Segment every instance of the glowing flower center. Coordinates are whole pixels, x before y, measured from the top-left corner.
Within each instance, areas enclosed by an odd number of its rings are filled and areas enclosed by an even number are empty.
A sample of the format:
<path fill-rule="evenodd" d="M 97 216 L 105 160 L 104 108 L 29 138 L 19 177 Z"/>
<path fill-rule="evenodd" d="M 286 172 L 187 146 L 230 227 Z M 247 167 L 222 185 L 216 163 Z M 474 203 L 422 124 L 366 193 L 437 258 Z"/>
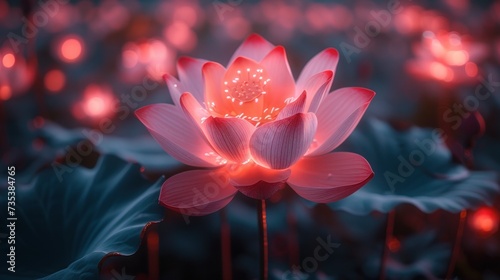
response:
<path fill-rule="evenodd" d="M 252 102 L 259 102 L 259 97 L 266 94 L 266 87 L 270 80 L 265 74 L 263 69 L 254 69 L 247 68 L 246 71 L 237 70 L 235 76 L 228 81 L 224 81 L 226 98 L 231 100 L 234 104 L 236 101 L 239 105 L 243 105 L 243 103 Z"/>

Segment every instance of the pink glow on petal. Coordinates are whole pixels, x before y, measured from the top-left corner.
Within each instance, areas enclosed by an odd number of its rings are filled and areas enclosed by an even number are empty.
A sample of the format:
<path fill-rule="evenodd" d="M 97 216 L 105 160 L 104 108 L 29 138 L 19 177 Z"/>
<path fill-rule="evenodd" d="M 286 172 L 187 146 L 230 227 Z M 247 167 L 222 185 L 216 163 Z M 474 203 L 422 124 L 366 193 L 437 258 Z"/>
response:
<path fill-rule="evenodd" d="M 189 57 L 182 57 L 178 59 L 177 65 L 178 73 L 180 81 L 183 85 L 183 91 L 189 92 L 200 102 L 204 102 L 204 85 L 202 69 L 203 65 L 207 62 L 206 60 L 193 58 Z"/>
<path fill-rule="evenodd" d="M 249 146 L 250 138 L 255 129 L 255 127 L 245 120 L 236 118 L 220 118 L 208 117 L 203 124 L 205 135 L 214 148 L 220 155 L 229 160 L 239 163 L 241 163 L 249 160 L 250 156 Z"/>
<path fill-rule="evenodd" d="M 368 182 L 372 178 L 374 174 L 368 162 L 361 156 L 357 154 L 344 152 L 332 153 L 316 157 L 305 157 L 291 167 L 292 173 L 287 183 L 301 196 L 311 201 L 319 203 L 330 203 L 344 198 L 352 194 Z"/>
<path fill-rule="evenodd" d="M 363 88 L 343 88 L 335 91 L 326 96 L 319 108 L 316 114 L 318 121 L 318 129 L 313 143 L 308 151 L 308 155 L 314 156 L 328 153 L 340 145 L 351 133 L 359 122 L 371 101 L 375 95 L 373 91 Z"/>
<path fill-rule="evenodd" d="M 237 191 L 229 182 L 229 178 L 224 168 L 212 170 L 197 170 L 187 171 L 173 176 L 166 180 L 161 189 L 159 201 L 161 205 L 179 212 L 184 215 L 195 216 L 206 215 L 217 211 L 226 206 L 232 199 Z"/>
<path fill-rule="evenodd" d="M 326 70 L 315 75 L 309 78 L 303 85 L 304 89 L 307 93 L 307 99 L 305 107 L 308 112 L 316 112 L 318 109 L 322 101 L 329 91 L 331 87 L 333 81 L 333 77 L 334 73 L 330 70 Z"/>
<path fill-rule="evenodd" d="M 261 165 L 267 167 L 274 169 L 284 169 L 293 164 L 303 156 L 312 142 L 317 126 L 317 121 L 316 116 L 312 113 L 300 113 L 288 118 L 267 123 L 256 129 L 250 141 L 250 149 L 254 160 Z"/>
<path fill-rule="evenodd" d="M 162 148 L 173 157 L 182 162 L 188 165 L 202 167 L 214 167 L 225 163 L 223 159 L 216 153 L 192 123 L 178 107 L 168 104 L 155 104 L 140 108 L 135 113 L 141 122 L 147 127 L 149 131 Z"/>
<path fill-rule="evenodd" d="M 169 89 L 169 92 L 172 100 L 176 105 L 180 106 L 180 98 L 182 93 L 185 92 L 183 85 L 175 78 L 168 74 L 164 74 L 163 78 Z"/>
<path fill-rule="evenodd" d="M 265 99 L 264 106 L 267 108 L 282 108 L 289 98 L 295 97 L 295 82 L 289 66 L 285 50 L 282 46 L 277 46 L 262 60 L 261 64 L 267 72 L 268 78 L 270 79 L 268 87 L 268 94 Z"/>
<path fill-rule="evenodd" d="M 277 119 L 278 120 L 279 120 L 290 117 L 296 114 L 300 113 L 304 113 L 306 106 L 307 94 L 305 90 L 297 99 L 285 106 L 283 110 L 278 114 Z"/>
<path fill-rule="evenodd" d="M 196 127 L 202 128 L 201 124 L 210 116 L 203 106 L 190 94 L 190 93 L 186 92 L 181 95 L 180 99 L 180 103 L 183 110 L 188 118 L 190 118 L 195 126 Z"/>
<path fill-rule="evenodd" d="M 279 170 L 266 168 L 252 161 L 247 162 L 249 163 L 227 165 L 227 169 L 231 179 L 231 183 L 235 186 L 246 186 L 253 185 L 261 181 L 272 183 L 286 181 L 291 174 L 289 169 L 285 169 Z"/>
<path fill-rule="evenodd" d="M 234 60 L 238 57 L 245 57 L 249 59 L 259 62 L 274 48 L 274 45 L 269 42 L 260 36 L 256 34 L 252 34 L 245 40 L 235 52 L 229 62 L 228 65 L 232 64 Z"/>
<path fill-rule="evenodd" d="M 224 92 L 223 85 L 223 81 L 226 70 L 223 66 L 217 63 L 212 62 L 208 62 L 203 65 L 202 70 L 203 78 L 204 82 L 205 102 L 207 110 L 213 115 L 215 114 L 224 116 L 226 112 L 231 111 L 227 108 L 231 108 L 229 102 L 221 92 Z"/>
<path fill-rule="evenodd" d="M 241 118 L 246 119 L 255 123 L 259 121 L 263 110 L 265 101 L 272 93 L 269 88 L 270 76 L 268 72 L 260 65 L 254 61 L 243 57 L 238 57 L 227 70 L 224 76 L 222 83 L 223 91 L 219 93 L 225 99 L 223 111 L 216 111 L 221 115 Z M 208 105 L 211 106 L 210 102 Z"/>
<path fill-rule="evenodd" d="M 285 181 L 271 183 L 263 181 L 260 181 L 254 184 L 242 186 L 235 186 L 236 189 L 245 195 L 251 198 L 263 200 L 261 199 L 268 199 L 272 197 L 276 192 L 284 188 L 286 185 Z"/>
<path fill-rule="evenodd" d="M 337 50 L 332 48 L 328 48 L 314 56 L 305 66 L 297 80 L 297 84 L 296 89 L 300 91 L 304 90 L 307 82 L 315 75 L 321 72 L 328 70 L 332 71 L 332 80 L 335 74 L 339 59 L 339 54 Z"/>

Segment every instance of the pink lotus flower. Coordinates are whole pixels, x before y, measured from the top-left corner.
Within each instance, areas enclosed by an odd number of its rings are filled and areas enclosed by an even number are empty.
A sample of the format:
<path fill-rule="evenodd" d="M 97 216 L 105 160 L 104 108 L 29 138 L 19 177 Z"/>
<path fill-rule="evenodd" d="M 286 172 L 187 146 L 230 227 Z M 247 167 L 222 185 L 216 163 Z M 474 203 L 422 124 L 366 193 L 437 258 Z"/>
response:
<path fill-rule="evenodd" d="M 211 169 L 186 171 L 171 177 L 163 184 L 160 196 L 160 204 L 189 215 L 203 215 L 217 211 L 229 203 L 237 191 L 255 199 L 266 199 L 287 183 L 302 197 L 318 203 L 328 203 L 344 198 L 359 189 L 373 177 L 373 172 L 367 161 L 358 154 L 343 152 L 329 153 L 343 142 L 352 132 L 366 110 L 375 93 L 365 88 L 342 88 L 328 94 L 339 59 L 338 52 L 332 48 L 326 49 L 311 59 L 295 82 L 290 70 L 284 48 L 273 45 L 258 35 L 251 35 L 236 51 L 230 61 L 227 68 L 217 63 L 193 58 L 180 58 L 177 66 L 180 81 L 166 74 L 165 78 L 175 105 L 165 104 L 154 104 L 138 109 L 135 113 L 165 151 L 178 160 L 188 165 Z"/>

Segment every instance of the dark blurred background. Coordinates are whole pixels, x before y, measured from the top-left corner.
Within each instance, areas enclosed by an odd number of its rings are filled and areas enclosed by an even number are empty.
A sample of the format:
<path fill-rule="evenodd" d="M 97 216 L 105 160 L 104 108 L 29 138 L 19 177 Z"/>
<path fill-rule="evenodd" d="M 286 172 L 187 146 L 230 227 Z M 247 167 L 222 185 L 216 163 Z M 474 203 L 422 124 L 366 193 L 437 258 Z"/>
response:
<path fill-rule="evenodd" d="M 134 110 L 151 103 L 171 102 L 162 74 L 176 75 L 176 60 L 185 55 L 219 62 L 225 65 L 236 48 L 249 34 L 258 33 L 275 45 L 284 45 L 295 78 L 310 58 L 328 46 L 339 50 L 340 60 L 332 89 L 350 86 L 368 87 L 377 93 L 360 126 L 343 147 L 366 157 L 376 172 L 376 179 L 364 190 L 343 204 L 313 205 L 300 199 L 288 188 L 269 201 L 268 217 L 270 240 L 270 279 L 377 279 L 381 276 L 390 279 L 500 279 L 500 251 L 498 178 L 500 164 L 500 1 L 445 0 L 441 1 L 390 0 L 386 1 L 260 1 L 238 0 L 196 1 L 139 1 L 135 0 L 75 1 L 62 0 L 18 1 L 0 1 L 0 167 L 16 166 L 17 210 L 24 219 L 17 228 L 19 273 L 14 277 L 2 268 L 2 279 L 77 279 L 70 275 L 82 275 L 82 279 L 228 279 L 227 270 L 236 279 L 257 279 L 259 265 L 256 202 L 239 194 L 223 212 L 201 217 L 187 218 L 157 206 L 158 181 L 187 168 L 164 153 L 133 114 Z M 415 147 L 415 139 L 427 139 L 432 129 L 440 129 L 445 136 L 440 154 L 428 159 L 415 175 L 394 190 L 386 184 L 385 171 L 397 170 L 400 159 Z M 133 200 L 141 194 L 140 189 L 129 190 L 129 197 L 117 186 L 126 184 L 143 185 L 153 192 L 149 200 Z M 338 244 L 323 262 L 314 257 L 315 248 L 322 244 L 318 239 Z M 109 195 L 119 202 L 93 208 L 93 204 L 108 187 L 118 193 Z M 221 230 L 223 239 L 230 236 L 231 258 L 221 259 Z M 128 181 L 111 170 L 126 170 L 138 176 Z M 95 230 L 82 231 L 77 225 L 84 222 L 99 224 Z M 127 219 L 116 214 L 132 210 L 139 218 Z M 7 187 L 7 174 L 2 170 L 2 194 Z M 118 238 L 94 247 L 95 240 L 109 240 L 109 235 Z M 117 222 L 112 230 L 104 226 L 108 220 Z M 1 234 L 2 256 L 6 244 L 2 228 Z M 75 203 L 74 210 L 64 208 L 68 201 Z M 147 221 L 160 221 L 147 227 L 141 232 Z M 49 247 L 40 246 L 45 242 L 55 242 Z M 49 248 L 59 248 L 54 257 Z M 127 234 L 136 239 L 119 239 Z M 79 191 L 67 191 L 76 184 Z M 45 212 L 43 222 L 36 217 Z M 29 237 L 37 233 L 41 235 L 35 240 Z M 55 259 L 41 264 L 45 257 Z M 66 211 L 78 211 L 72 217 Z M 125 234 L 126 227 L 135 229 Z"/>

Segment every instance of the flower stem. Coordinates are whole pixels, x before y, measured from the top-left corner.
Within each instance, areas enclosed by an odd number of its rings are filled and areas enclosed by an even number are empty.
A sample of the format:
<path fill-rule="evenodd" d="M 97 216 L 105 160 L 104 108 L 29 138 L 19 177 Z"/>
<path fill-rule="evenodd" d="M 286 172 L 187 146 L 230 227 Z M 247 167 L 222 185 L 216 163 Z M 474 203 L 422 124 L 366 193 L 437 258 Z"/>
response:
<path fill-rule="evenodd" d="M 461 245 L 464 230 L 467 213 L 467 210 L 462 210 L 460 213 L 458 226 L 453 249 L 448 268 L 447 274 L 445 279 L 452 279 L 453 271 L 454 273 L 456 263 L 458 259 L 460 252 L 460 243 Z"/>
<path fill-rule="evenodd" d="M 159 268 L 159 238 L 158 234 L 155 230 L 151 230 L 149 234 L 147 235 L 148 261 L 148 279 L 155 280 L 159 279 L 159 273 L 160 275 Z"/>
<path fill-rule="evenodd" d="M 261 269 L 260 274 L 260 280 L 268 280 L 268 244 L 267 227 L 266 208 L 266 204 L 265 200 L 261 200 L 258 204 L 258 220 L 259 224 L 260 242 L 261 249 L 260 254 L 260 259 L 261 263 L 260 265 Z"/>
<path fill-rule="evenodd" d="M 290 266 L 296 265 L 300 262 L 299 257 L 300 254 L 297 233 L 297 223 L 295 215 L 294 215 L 292 207 L 290 206 L 291 202 L 287 201 L 288 208 L 287 211 L 287 217 L 286 219 L 288 227 L 288 244 L 289 258 L 289 262 Z"/>
<path fill-rule="evenodd" d="M 227 215 L 225 209 L 220 209 L 221 227 L 221 247 L 222 269 L 222 280 L 232 280 L 232 274 L 231 251 L 231 243 L 230 228 L 229 224 L 227 220 Z"/>
<path fill-rule="evenodd" d="M 379 278 L 381 280 L 385 279 L 385 268 L 386 264 L 389 254 L 389 244 L 393 237 L 394 224 L 395 218 L 395 210 L 393 209 L 388 213 L 386 227 L 386 234 L 385 241 L 383 249 L 383 253 L 381 261 L 381 265 L 380 269 Z"/>

